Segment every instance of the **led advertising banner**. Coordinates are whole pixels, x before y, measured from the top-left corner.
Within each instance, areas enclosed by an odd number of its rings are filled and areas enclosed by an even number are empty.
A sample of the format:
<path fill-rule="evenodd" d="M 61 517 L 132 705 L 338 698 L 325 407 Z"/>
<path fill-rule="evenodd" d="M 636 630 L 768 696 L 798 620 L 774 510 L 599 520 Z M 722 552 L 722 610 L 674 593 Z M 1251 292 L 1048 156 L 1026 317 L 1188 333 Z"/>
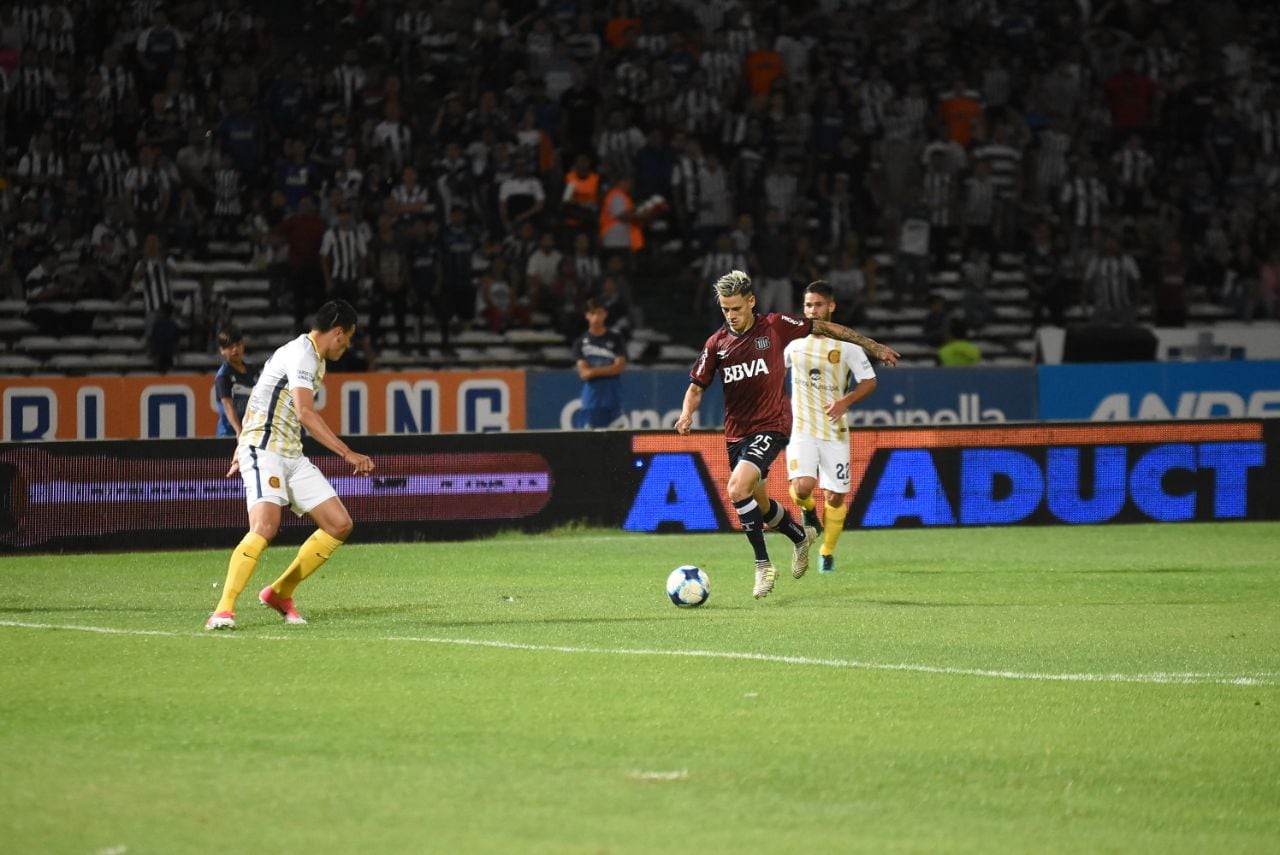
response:
<path fill-rule="evenodd" d="M 1191 422 L 893 428 L 854 432 L 850 461 L 853 489 L 848 526 L 870 528 L 1280 519 L 1280 419 Z M 729 473 L 722 432 L 702 431 L 683 438 L 670 431 L 532 432 L 360 438 L 351 444 L 376 460 L 376 475 L 361 479 L 325 450 L 309 444 L 308 454 L 332 482 L 356 521 L 356 542 L 479 538 L 506 529 L 540 531 L 572 523 L 647 532 L 717 532 L 737 529 L 737 517 L 724 491 Z M 226 546 L 239 538 L 248 522 L 241 478 L 225 478 L 233 445 L 224 439 L 10 444 L 0 447 L 0 551 L 119 550 Z M 772 497 L 789 505 L 785 459 L 778 458 L 768 481 Z M 286 512 L 280 542 L 301 542 L 312 523 Z"/>
<path fill-rule="evenodd" d="M 215 436 L 218 411 L 210 375 L 129 376 L 68 378 L 52 377 L 0 377 L 0 421 L 4 442 L 41 442 L 83 439 L 177 439 Z M 518 371 L 478 371 L 474 372 L 419 372 L 329 373 L 316 400 L 317 409 L 335 431 L 344 435 L 478 433 L 525 429 L 525 373 Z"/>
<path fill-rule="evenodd" d="M 573 521 L 602 526 L 617 526 L 630 502 L 630 489 L 614 490 L 611 485 L 631 481 L 628 435 L 555 433 L 363 438 L 351 444 L 374 458 L 378 469 L 373 477 L 356 477 L 337 457 L 318 447 L 308 447 L 308 455 L 332 483 L 356 522 L 356 541 L 471 538 L 505 529 L 542 530 Z M 245 491 L 241 477 L 225 478 L 233 445 L 225 440 L 159 441 L 28 444 L 0 447 L 0 550 L 133 549 L 230 545 L 247 527 Z M 283 514 L 281 538 L 300 542 L 314 528 L 309 519 Z"/>
<path fill-rule="evenodd" d="M 680 414 L 685 393 L 690 383 L 688 370 L 645 368 L 630 366 L 620 375 L 623 418 L 616 427 L 634 430 L 672 428 Z M 529 371 L 526 378 L 528 407 L 527 426 L 531 429 L 569 430 L 575 427 L 583 383 L 574 370 Z M 723 394 L 719 384 L 713 384 L 705 393 L 697 418 L 698 427 L 723 427 Z"/>
<path fill-rule="evenodd" d="M 971 427 L 856 431 L 852 436 L 851 468 L 854 491 L 847 525 L 862 528 L 1280 519 L 1280 422 L 1257 420 L 1158 424 Z M 689 437 L 647 433 L 633 436 L 632 447 L 641 479 L 623 527 L 637 531 L 716 531 L 737 528 L 736 516 L 724 490 L 729 472 L 722 434 L 700 433 Z M 778 462 L 769 480 L 773 498 L 786 502 L 785 463 Z"/>
<path fill-rule="evenodd" d="M 1036 373 L 1033 367 L 987 367 L 976 369 L 936 368 L 888 368 L 878 371 L 878 387 L 872 397 L 850 411 L 849 419 L 853 427 L 995 423 L 1032 420 L 1036 414 Z M 678 417 L 690 377 L 686 370 L 630 367 L 621 375 L 624 418 L 618 427 L 633 430 L 671 428 Z M 582 384 L 575 371 L 531 372 L 528 376 L 528 427 L 536 429 L 572 429 Z M 695 426 L 723 427 L 723 386 L 717 381 L 706 388 Z"/>
<path fill-rule="evenodd" d="M 1225 362 L 1092 364 L 1042 366 L 1038 369 L 1039 419 L 1047 420 L 1123 421 L 1222 418 L 1260 418 L 1280 416 L 1280 361 L 1229 361 Z"/>

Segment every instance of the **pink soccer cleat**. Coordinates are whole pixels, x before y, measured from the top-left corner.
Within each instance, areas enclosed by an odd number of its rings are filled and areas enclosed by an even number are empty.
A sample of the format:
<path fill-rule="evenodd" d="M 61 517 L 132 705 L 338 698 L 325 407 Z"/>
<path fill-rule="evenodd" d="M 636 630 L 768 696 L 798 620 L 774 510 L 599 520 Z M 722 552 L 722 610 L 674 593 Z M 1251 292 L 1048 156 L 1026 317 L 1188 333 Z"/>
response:
<path fill-rule="evenodd" d="M 292 598 L 283 598 L 268 586 L 259 593 L 259 599 L 262 604 L 277 611 L 284 617 L 287 624 L 294 625 L 302 625 L 308 623 L 295 609 Z"/>
<path fill-rule="evenodd" d="M 213 613 L 207 621 L 205 627 L 206 630 L 234 629 L 235 625 L 235 616 L 233 612 L 225 611 Z"/>

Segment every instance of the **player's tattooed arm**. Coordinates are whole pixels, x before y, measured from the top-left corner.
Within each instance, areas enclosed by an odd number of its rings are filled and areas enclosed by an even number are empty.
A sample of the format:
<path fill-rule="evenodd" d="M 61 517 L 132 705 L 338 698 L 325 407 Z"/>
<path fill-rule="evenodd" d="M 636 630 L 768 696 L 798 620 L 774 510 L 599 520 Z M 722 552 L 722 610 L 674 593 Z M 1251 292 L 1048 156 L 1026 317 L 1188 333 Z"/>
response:
<path fill-rule="evenodd" d="M 900 355 L 892 349 L 850 328 L 826 320 L 813 319 L 812 333 L 859 345 L 872 356 L 887 365 L 895 365 Z"/>

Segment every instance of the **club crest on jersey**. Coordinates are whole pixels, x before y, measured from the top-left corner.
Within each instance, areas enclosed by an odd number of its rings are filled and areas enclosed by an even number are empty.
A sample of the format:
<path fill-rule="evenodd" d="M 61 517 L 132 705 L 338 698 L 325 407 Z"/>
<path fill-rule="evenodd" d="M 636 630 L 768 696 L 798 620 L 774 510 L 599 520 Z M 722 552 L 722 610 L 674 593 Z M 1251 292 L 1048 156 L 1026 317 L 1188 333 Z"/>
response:
<path fill-rule="evenodd" d="M 755 346 L 757 350 L 765 350 L 771 348 L 771 340 L 767 337 L 757 337 L 755 340 Z"/>
<path fill-rule="evenodd" d="M 725 384 L 759 375 L 770 374 L 765 359 L 761 357 L 751 362 L 739 363 L 723 367 L 723 380 Z"/>
<path fill-rule="evenodd" d="M 827 361 L 833 364 L 838 364 L 840 361 L 840 350 L 832 350 L 827 353 Z"/>

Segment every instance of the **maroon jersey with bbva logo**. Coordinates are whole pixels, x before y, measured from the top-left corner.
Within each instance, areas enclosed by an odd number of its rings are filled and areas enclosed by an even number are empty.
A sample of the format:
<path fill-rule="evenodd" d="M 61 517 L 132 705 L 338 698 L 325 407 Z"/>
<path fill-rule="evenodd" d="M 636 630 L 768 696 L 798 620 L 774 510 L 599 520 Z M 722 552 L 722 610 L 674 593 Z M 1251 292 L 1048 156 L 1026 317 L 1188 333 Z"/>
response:
<path fill-rule="evenodd" d="M 788 342 L 808 336 L 812 330 L 812 321 L 778 313 L 757 315 L 752 326 L 741 334 L 735 333 L 726 324 L 709 338 L 690 375 L 693 383 L 705 389 L 719 375 L 724 385 L 726 441 L 732 442 L 760 432 L 770 431 L 789 434 L 791 425 L 791 409 L 784 390 L 785 371 L 784 350 Z"/>

